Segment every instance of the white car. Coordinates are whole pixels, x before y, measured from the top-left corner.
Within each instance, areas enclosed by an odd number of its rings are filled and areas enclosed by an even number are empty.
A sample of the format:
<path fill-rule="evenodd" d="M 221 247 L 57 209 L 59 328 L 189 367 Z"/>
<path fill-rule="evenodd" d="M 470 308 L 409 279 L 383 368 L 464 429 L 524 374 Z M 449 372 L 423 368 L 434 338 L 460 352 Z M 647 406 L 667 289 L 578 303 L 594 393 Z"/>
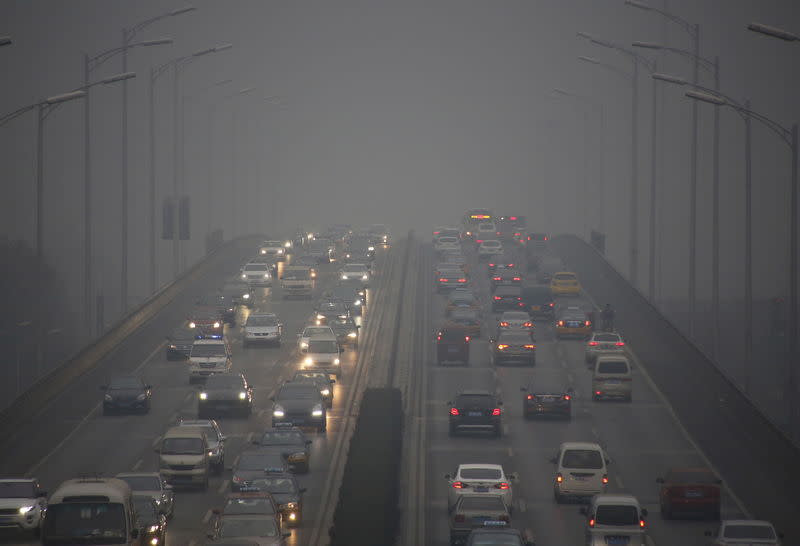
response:
<path fill-rule="evenodd" d="M 503 246 L 501 242 L 495 239 L 488 239 L 479 243 L 477 251 L 479 259 L 488 259 L 492 256 L 500 255 L 504 253 Z"/>
<path fill-rule="evenodd" d="M 511 507 L 513 498 L 513 489 L 511 479 L 516 476 L 506 475 L 501 465 L 493 464 L 460 464 L 454 473 L 444 475 L 449 484 L 448 493 L 448 508 L 454 507 L 460 496 L 468 494 L 484 494 L 501 496 L 506 506 Z"/>
<path fill-rule="evenodd" d="M 0 513 L 5 514 L 0 519 L 0 529 L 5 528 L 35 533 L 41 529 L 41 524 L 47 508 L 47 492 L 42 490 L 38 480 L 30 478 L 9 478 L 0 480 Z"/>
<path fill-rule="evenodd" d="M 459 237 L 451 236 L 441 236 L 437 238 L 434 244 L 434 250 L 438 252 L 443 252 L 447 250 L 454 250 L 459 251 L 461 250 L 460 241 Z"/>
<path fill-rule="evenodd" d="M 585 528 L 586 546 L 606 546 L 610 544 L 624 544 L 628 546 L 643 546 L 647 545 L 646 534 L 646 522 L 647 510 L 641 507 L 639 502 L 634 496 L 627 494 L 600 494 L 593 497 L 587 507 L 582 507 L 581 512 L 586 518 Z"/>
<path fill-rule="evenodd" d="M 270 271 L 270 266 L 268 263 L 260 262 L 250 262 L 245 264 L 241 271 L 241 278 L 252 286 L 266 286 L 268 287 L 272 285 L 272 275 Z"/>
<path fill-rule="evenodd" d="M 190 383 L 204 380 L 210 375 L 229 372 L 232 367 L 232 358 L 230 349 L 226 341 L 222 339 L 199 339 L 194 341 L 189 357 L 189 379 Z"/>
<path fill-rule="evenodd" d="M 479 243 L 485 240 L 494 239 L 498 236 L 498 231 L 494 222 L 482 222 L 478 224 L 478 225 L 474 233 L 476 243 Z"/>
<path fill-rule="evenodd" d="M 370 279 L 370 272 L 369 268 L 366 264 L 352 263 L 344 266 L 340 271 L 340 280 L 345 281 L 355 279 L 360 281 L 363 286 L 368 286 Z"/>
<path fill-rule="evenodd" d="M 298 350 L 302 353 L 307 351 L 309 339 L 314 336 L 320 336 L 329 335 L 335 337 L 333 330 L 328 326 L 317 326 L 309 325 L 304 328 L 302 332 L 298 336 Z"/>
<path fill-rule="evenodd" d="M 549 461 L 557 466 L 554 482 L 554 497 L 557 503 L 561 503 L 570 498 L 587 498 L 599 494 L 605 493 L 608 482 L 607 466 L 608 461 L 600 444 L 587 442 L 565 442 L 560 445 L 559 454 Z"/>
<path fill-rule="evenodd" d="M 315 335 L 308 339 L 308 346 L 301 361 L 301 370 L 321 371 L 326 373 L 335 375 L 338 380 L 341 376 L 341 352 L 338 340 L 335 335 Z"/>
<path fill-rule="evenodd" d="M 534 332 L 534 323 L 527 312 L 521 311 L 504 311 L 498 321 L 498 334 L 503 331 L 521 331 L 526 332 L 533 336 Z"/>
<path fill-rule="evenodd" d="M 626 355 L 626 347 L 623 338 L 617 332 L 594 332 L 587 342 L 585 352 L 585 359 L 587 364 L 594 363 L 599 356 L 610 355 Z"/>
<path fill-rule="evenodd" d="M 775 530 L 771 522 L 760 520 L 726 520 L 722 521 L 716 532 L 706 531 L 705 535 L 711 537 L 710 546 L 781 546 L 783 536 Z"/>
<path fill-rule="evenodd" d="M 280 261 L 284 260 L 287 252 L 284 241 L 273 240 L 269 240 L 262 243 L 259 250 L 259 255 L 264 256 L 273 257 Z"/>
<path fill-rule="evenodd" d="M 282 336 L 282 324 L 278 319 L 276 315 L 272 313 L 251 313 L 246 320 L 243 330 L 243 344 L 246 348 L 250 343 L 271 343 L 280 347 Z"/>

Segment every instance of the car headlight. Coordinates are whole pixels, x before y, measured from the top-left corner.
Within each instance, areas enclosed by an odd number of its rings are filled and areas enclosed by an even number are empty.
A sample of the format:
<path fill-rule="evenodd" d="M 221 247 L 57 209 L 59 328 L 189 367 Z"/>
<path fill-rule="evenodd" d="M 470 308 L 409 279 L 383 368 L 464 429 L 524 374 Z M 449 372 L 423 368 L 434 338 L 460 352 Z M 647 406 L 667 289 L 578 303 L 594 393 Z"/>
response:
<path fill-rule="evenodd" d="M 333 362 L 335 365 L 339 365 L 340 364 L 340 360 L 339 358 L 335 358 Z"/>
<path fill-rule="evenodd" d="M 30 505 L 28 506 L 23 506 L 18 509 L 19 513 L 22 515 L 24 515 L 33 510 L 35 506 L 34 505 Z"/>
<path fill-rule="evenodd" d="M 189 324 L 189 328 L 195 328 L 196 326 L 195 322 L 190 322 Z"/>
<path fill-rule="evenodd" d="M 266 249 L 261 249 L 260 252 L 262 255 L 265 254 L 266 254 Z"/>
<path fill-rule="evenodd" d="M 308 342 L 301 342 L 300 345 L 301 349 L 307 349 L 308 347 Z"/>
<path fill-rule="evenodd" d="M 140 401 L 142 401 L 146 399 L 146 394 L 144 393 L 137 395 L 137 400 Z"/>
<path fill-rule="evenodd" d="M 287 241 L 284 243 L 284 247 L 286 248 L 290 248 L 292 247 L 292 243 L 291 241 Z"/>
<path fill-rule="evenodd" d="M 214 322 L 213 326 L 214 328 L 218 328 L 222 325 L 218 322 Z"/>
<path fill-rule="evenodd" d="M 109 401 L 109 402 L 113 400 L 113 397 L 109 394 L 105 394 L 104 399 L 105 401 Z"/>
<path fill-rule="evenodd" d="M 361 300 L 355 300 L 354 302 L 354 306 L 360 306 L 362 304 Z"/>
<path fill-rule="evenodd" d="M 317 404 L 312 410 L 311 414 L 315 417 L 320 417 L 323 415 L 323 411 L 321 406 Z"/>
<path fill-rule="evenodd" d="M 283 254 L 284 252 L 284 250 L 282 249 L 278 249 L 277 252 L 277 254 Z"/>
<path fill-rule="evenodd" d="M 169 349 L 174 350 L 176 349 L 176 345 L 172 344 L 168 345 Z"/>
<path fill-rule="evenodd" d="M 312 278 L 316 278 L 316 272 L 314 271 L 312 271 L 310 275 Z"/>
<path fill-rule="evenodd" d="M 297 503 L 293 502 L 290 502 L 285 505 L 287 509 L 296 509 L 297 507 Z M 292 514 L 293 516 L 295 515 L 293 514 Z"/>
<path fill-rule="evenodd" d="M 244 300 L 245 299 L 249 299 L 250 295 L 251 294 L 247 293 L 243 295 Z"/>
<path fill-rule="evenodd" d="M 270 277 L 269 273 L 265 273 L 264 276 L 265 279 Z"/>
<path fill-rule="evenodd" d="M 350 258 L 351 256 L 348 252 L 346 255 L 346 258 Z"/>
<path fill-rule="evenodd" d="M 355 338 L 357 337 L 357 333 L 355 332 L 351 332 L 349 333 L 348 334 L 348 338 Z"/>
<path fill-rule="evenodd" d="M 375 250 L 374 246 L 370 246 L 369 248 L 368 246 L 368 250 L 371 252 L 373 252 Z"/>
<path fill-rule="evenodd" d="M 200 392 L 199 395 L 200 400 L 207 400 L 208 396 L 206 392 Z"/>
<path fill-rule="evenodd" d="M 325 396 L 329 396 L 330 394 L 330 389 L 329 389 L 325 388 L 327 389 L 323 389 L 319 392 L 321 392 L 321 395 Z"/>
<path fill-rule="evenodd" d="M 243 273 L 241 276 L 242 279 L 246 279 L 247 277 L 247 275 Z"/>
<path fill-rule="evenodd" d="M 241 400 L 245 400 L 247 397 L 247 393 L 245 392 L 240 392 L 239 395 L 239 399 Z"/>
<path fill-rule="evenodd" d="M 341 278 L 343 279 L 341 280 L 347 280 L 348 278 L 349 277 L 345 274 L 342 274 Z"/>
<path fill-rule="evenodd" d="M 288 456 L 287 459 L 289 461 L 295 461 L 302 460 L 306 458 L 306 454 L 303 452 L 297 452 L 299 453 L 294 453 Z"/>
<path fill-rule="evenodd" d="M 369 275 L 365 274 L 361 276 L 362 280 L 368 280 L 368 276 Z"/>
<path fill-rule="evenodd" d="M 285 416 L 285 412 L 283 408 L 279 406 L 275 406 L 273 410 L 273 415 L 274 417 L 278 417 L 280 418 Z"/>
<path fill-rule="evenodd" d="M 304 361 L 304 364 L 309 365 L 313 364 L 313 358 L 309 357 L 306 357 Z"/>
<path fill-rule="evenodd" d="M 156 525 L 151 525 L 148 529 L 149 532 L 152 533 L 156 532 L 158 530 L 158 526 Z"/>
<path fill-rule="evenodd" d="M 324 315 L 320 314 L 319 314 L 315 317 L 319 320 L 321 320 L 325 318 Z"/>

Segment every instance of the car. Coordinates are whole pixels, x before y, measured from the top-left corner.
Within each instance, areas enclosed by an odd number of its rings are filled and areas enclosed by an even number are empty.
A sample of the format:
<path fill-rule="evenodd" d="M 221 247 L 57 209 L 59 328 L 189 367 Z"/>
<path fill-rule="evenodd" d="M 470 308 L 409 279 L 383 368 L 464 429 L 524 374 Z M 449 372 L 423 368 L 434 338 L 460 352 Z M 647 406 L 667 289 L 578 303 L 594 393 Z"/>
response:
<path fill-rule="evenodd" d="M 359 289 L 350 285 L 339 285 L 330 289 L 326 294 L 329 301 L 340 302 L 344 304 L 351 316 L 361 316 L 365 306 Z"/>
<path fill-rule="evenodd" d="M 483 390 L 466 390 L 458 393 L 453 401 L 448 401 L 449 411 L 449 434 L 453 436 L 462 431 L 487 431 L 496 437 L 502 436 L 502 401 L 493 393 Z"/>
<path fill-rule="evenodd" d="M 266 240 L 260 246 L 259 251 L 259 255 L 274 258 L 280 261 L 285 260 L 286 250 L 284 241 L 274 240 Z"/>
<path fill-rule="evenodd" d="M 490 284 L 493 292 L 498 286 L 512 285 L 515 286 L 522 286 L 522 274 L 516 269 L 497 268 L 493 275 L 490 278 Z"/>
<path fill-rule="evenodd" d="M 212 471 L 216 474 L 221 474 L 224 469 L 225 455 L 225 448 L 226 438 L 216 421 L 211 419 L 181 419 L 178 424 L 179 427 L 192 427 L 199 428 L 204 431 L 209 449 L 209 465 Z"/>
<path fill-rule="evenodd" d="M 478 260 L 489 260 L 491 256 L 500 255 L 504 252 L 503 246 L 501 242 L 495 239 L 486 239 L 479 242 L 477 250 Z"/>
<path fill-rule="evenodd" d="M 281 530 L 276 518 L 262 515 L 229 515 L 219 517 L 214 531 L 208 534 L 208 538 L 212 540 L 211 544 L 216 544 L 222 546 L 234 545 L 282 546 L 286 545 L 286 540 L 291 534 Z"/>
<path fill-rule="evenodd" d="M 449 521 L 450 525 L 450 546 L 465 544 L 468 536 L 473 529 L 495 526 L 505 528 L 510 522 L 509 507 L 504 503 L 501 497 L 480 494 L 476 495 L 464 495 L 460 497 L 451 512 Z"/>
<path fill-rule="evenodd" d="M 224 322 L 222 315 L 222 311 L 216 308 L 209 308 L 204 307 L 194 309 L 191 313 L 187 323 L 189 328 L 201 332 L 205 339 L 219 339 L 223 338 Z"/>
<path fill-rule="evenodd" d="M 316 238 L 308 244 L 308 255 L 309 255 L 315 258 L 318 264 L 331 263 L 335 258 L 334 244 L 331 240 L 323 238 Z"/>
<path fill-rule="evenodd" d="M 301 370 L 296 372 L 291 381 L 294 382 L 305 382 L 317 385 L 324 400 L 328 408 L 331 408 L 333 404 L 334 390 L 333 386 L 336 382 L 336 379 L 331 379 L 329 374 L 320 371 L 306 370 Z"/>
<path fill-rule="evenodd" d="M 477 338 L 481 337 L 481 332 L 482 324 L 478 310 L 470 308 L 454 308 L 449 314 L 446 325 L 452 328 L 461 328 L 469 338 Z"/>
<path fill-rule="evenodd" d="M 608 477 L 607 468 L 608 460 L 603 449 L 599 444 L 591 442 L 564 442 L 560 445 L 558 454 L 549 461 L 556 466 L 553 484 L 554 497 L 557 503 L 563 503 L 570 499 L 589 500 L 593 495 L 605 493 L 608 483 Z"/>
<path fill-rule="evenodd" d="M 339 273 L 341 280 L 348 280 L 352 278 L 359 279 L 364 287 L 368 287 L 370 280 L 370 269 L 365 263 L 348 263 L 342 267 Z"/>
<path fill-rule="evenodd" d="M 548 246 L 549 238 L 548 234 L 539 232 L 529 232 L 525 241 L 526 251 L 531 254 L 545 254 L 548 250 Z"/>
<path fill-rule="evenodd" d="M 107 415 L 115 411 L 120 412 L 124 411 L 146 413 L 150 411 L 151 404 L 152 386 L 146 382 L 141 377 L 130 375 L 120 375 L 112 378 L 109 383 L 100 387 L 104 393 L 102 405 L 103 414 Z"/>
<path fill-rule="evenodd" d="M 320 432 L 326 432 L 326 412 L 325 403 L 317 386 L 312 384 L 303 383 L 285 382 L 273 398 L 272 417 L 272 428 L 298 426 L 314 427 Z"/>
<path fill-rule="evenodd" d="M 524 306 L 523 307 L 528 313 L 533 318 L 541 317 L 553 319 L 555 310 L 555 304 L 553 295 L 549 285 L 536 285 L 532 286 L 524 286 L 521 291 L 521 295 Z"/>
<path fill-rule="evenodd" d="M 562 272 L 564 271 L 554 273 L 550 282 L 550 287 L 554 296 L 578 296 L 581 292 L 581 286 L 576 274 L 572 272 Z"/>
<path fill-rule="evenodd" d="M 506 285 L 508 286 L 498 286 L 492 296 L 492 311 L 495 312 L 503 310 L 519 310 L 524 308 L 526 306 L 522 300 L 521 289 L 519 286 Z"/>
<path fill-rule="evenodd" d="M 446 250 L 440 253 L 440 261 L 439 266 L 446 268 L 459 268 L 464 274 L 469 275 L 470 269 L 470 265 L 466 256 L 459 250 Z"/>
<path fill-rule="evenodd" d="M 568 306 L 564 307 L 558 307 L 556 311 L 555 334 L 558 339 L 569 338 L 576 338 L 583 339 L 588 337 L 592 332 L 593 325 L 589 315 L 585 310 L 578 306 Z"/>
<path fill-rule="evenodd" d="M 253 479 L 252 486 L 259 489 L 270 493 L 278 506 L 284 520 L 291 526 L 296 526 L 300 524 L 302 520 L 303 508 L 303 496 L 307 488 L 300 487 L 294 475 L 287 472 L 280 474 L 274 474 Z"/>
<path fill-rule="evenodd" d="M 338 339 L 335 334 L 329 335 L 316 335 L 309 338 L 308 346 L 301 361 L 301 370 L 306 370 L 319 371 L 334 375 L 339 379 L 342 373 L 341 368 L 341 352 Z"/>
<path fill-rule="evenodd" d="M 461 327 L 454 327 L 444 326 L 438 331 L 436 339 L 437 349 L 437 364 L 442 365 L 449 362 L 458 362 L 466 366 L 469 366 L 469 355 L 470 351 L 469 347 L 470 337 Z"/>
<path fill-rule="evenodd" d="M 352 288 L 356 290 L 361 300 L 361 306 L 366 307 L 368 303 L 367 294 L 367 289 L 360 280 L 356 279 L 351 279 L 343 280 L 339 279 L 336 286 L 343 287 L 347 287 Z"/>
<path fill-rule="evenodd" d="M 497 335 L 505 331 L 526 332 L 532 340 L 534 337 L 534 324 L 527 312 L 521 311 L 504 311 L 498 320 L 497 327 Z"/>
<path fill-rule="evenodd" d="M 328 319 L 328 324 L 331 328 L 336 336 L 340 347 L 350 346 L 354 348 L 358 348 L 359 333 L 360 325 L 357 325 L 352 318 L 337 318 Z"/>
<path fill-rule="evenodd" d="M 451 289 L 462 287 L 466 287 L 469 279 L 465 272 L 461 270 L 461 268 L 457 266 L 446 268 L 441 268 L 436 271 L 436 282 L 437 292 L 441 293 Z"/>
<path fill-rule="evenodd" d="M 498 233 L 497 228 L 495 223 L 490 221 L 485 221 L 478 224 L 475 230 L 474 238 L 475 242 L 479 245 L 487 240 L 496 240 Z"/>
<path fill-rule="evenodd" d="M 299 352 L 306 352 L 308 348 L 308 342 L 311 337 L 320 335 L 336 337 L 333 331 L 328 325 L 322 326 L 308 325 L 297 335 L 298 339 L 298 348 Z"/>
<path fill-rule="evenodd" d="M 632 401 L 632 375 L 630 362 L 626 356 L 622 355 L 598 356 L 595 361 L 592 377 L 592 392 L 593 400 L 597 401 L 609 398 L 620 398 L 627 402 Z"/>
<path fill-rule="evenodd" d="M 246 417 L 252 413 L 253 399 L 252 388 L 241 372 L 219 373 L 207 378 L 204 388 L 198 394 L 198 419 L 206 419 L 213 415 L 221 413 L 237 413 Z"/>
<path fill-rule="evenodd" d="M 216 536 L 220 533 L 222 524 L 227 517 L 230 523 L 234 516 L 259 516 L 263 518 L 274 520 L 280 530 L 283 526 L 283 518 L 277 504 L 270 493 L 257 488 L 244 486 L 240 488 L 240 492 L 227 494 L 223 508 L 214 508 L 211 513 L 215 515 L 212 535 Z"/>
<path fill-rule="evenodd" d="M 649 543 L 646 536 L 646 517 L 648 513 L 646 509 L 641 507 L 637 498 L 629 494 L 599 494 L 592 497 L 587 507 L 581 507 L 580 511 L 585 517 L 585 533 L 587 546 L 606 546 L 610 544 L 624 544 L 628 546 L 645 546 Z"/>
<path fill-rule="evenodd" d="M 534 542 L 532 541 L 521 531 L 503 526 L 495 525 L 491 526 L 485 526 L 482 528 L 476 528 L 471 531 L 466 542 L 466 546 L 535 546 Z"/>
<path fill-rule="evenodd" d="M 705 531 L 705 536 L 710 537 L 709 546 L 742 546 L 746 545 L 771 546 L 782 546 L 782 533 L 777 532 L 771 523 L 763 520 L 743 519 L 739 520 L 725 520 L 721 522 L 716 532 Z"/>
<path fill-rule="evenodd" d="M 148 495 L 133 494 L 133 503 L 137 519 L 137 526 L 140 530 L 140 536 L 146 545 L 157 546 L 165 543 L 165 539 L 167 524 L 167 517 L 159 508 L 152 496 Z"/>
<path fill-rule="evenodd" d="M 310 273 L 312 278 L 317 278 L 318 274 L 317 266 L 318 264 L 318 258 L 307 254 L 297 257 L 293 257 L 292 261 L 292 265 L 301 266 L 310 268 Z"/>
<path fill-rule="evenodd" d="M 374 224 L 369 227 L 369 233 L 376 238 L 380 245 L 381 244 L 387 247 L 390 243 L 390 231 L 388 227 L 383 224 Z"/>
<path fill-rule="evenodd" d="M 697 514 L 712 519 L 720 519 L 721 513 L 721 486 L 722 482 L 711 469 L 703 467 L 688 467 L 686 468 L 670 468 L 663 477 L 655 479 L 659 486 L 659 497 L 661 514 L 664 519 L 673 519 L 678 514 Z"/>
<path fill-rule="evenodd" d="M 448 296 L 445 314 L 448 316 L 456 309 L 470 309 L 478 311 L 480 310 L 480 303 L 476 294 L 473 290 L 462 288 L 452 290 Z"/>
<path fill-rule="evenodd" d="M 512 255 L 508 253 L 504 253 L 499 255 L 490 256 L 487 266 L 487 272 L 491 274 L 499 268 L 513 269 L 519 267 L 519 261 Z"/>
<path fill-rule="evenodd" d="M 226 281 L 220 290 L 220 294 L 226 298 L 236 306 L 241 305 L 246 307 L 250 307 L 254 305 L 255 293 L 253 289 L 247 282 L 242 280 L 238 277 Z"/>
<path fill-rule="evenodd" d="M 47 508 L 47 491 L 42 489 L 37 478 L 1 478 L 0 483 L 0 503 L 4 510 L 3 515 L 0 519 L 0 529 L 11 529 L 39 536 Z"/>
<path fill-rule="evenodd" d="M 248 315 L 243 328 L 243 346 L 246 347 L 254 343 L 268 343 L 277 346 L 281 346 L 283 325 L 274 313 L 252 313 Z"/>
<path fill-rule="evenodd" d="M 231 487 L 233 491 L 238 491 L 245 487 L 252 486 L 252 481 L 267 474 L 274 473 L 278 474 L 288 472 L 289 468 L 281 453 L 268 450 L 263 450 L 256 448 L 246 448 L 237 458 L 232 468 Z"/>
<path fill-rule="evenodd" d="M 442 252 L 446 250 L 454 250 L 461 251 L 461 242 L 459 237 L 450 235 L 452 236 L 441 236 L 437 238 L 433 245 L 436 252 Z"/>
<path fill-rule="evenodd" d="M 511 475 L 507 476 L 502 466 L 497 464 L 460 464 L 452 474 L 446 474 L 445 478 L 448 482 L 448 508 L 452 508 L 461 496 L 469 494 L 480 494 L 500 496 L 507 507 L 511 507 L 513 499 L 513 487 L 512 480 L 515 476 Z"/>
<path fill-rule="evenodd" d="M 135 495 L 145 495 L 150 497 L 154 502 L 158 512 L 162 514 L 168 519 L 172 517 L 174 513 L 174 494 L 172 486 L 168 485 L 162 476 L 157 472 L 123 472 L 114 477 L 126 482 Z"/>
<path fill-rule="evenodd" d="M 167 339 L 166 352 L 166 357 L 168 361 L 183 360 L 188 360 L 194 340 L 198 338 L 198 331 L 195 329 L 191 329 L 185 326 L 182 326 L 175 329 Z"/>
<path fill-rule="evenodd" d="M 492 223 L 493 215 L 491 211 L 487 209 L 470 209 L 462 216 L 462 239 L 475 239 L 479 223 Z M 497 231 L 493 229 L 492 231 Z"/>
<path fill-rule="evenodd" d="M 490 343 L 492 347 L 492 361 L 494 366 L 506 365 L 512 363 L 530 366 L 535 366 L 536 362 L 536 346 L 531 338 L 529 333 L 522 331 L 502 331 L 496 340 L 492 339 Z"/>
<path fill-rule="evenodd" d="M 253 263 L 266 264 L 270 273 L 273 278 L 275 277 L 278 271 L 278 261 L 275 257 L 269 256 L 265 256 L 257 255 L 250 259 L 249 263 Z"/>
<path fill-rule="evenodd" d="M 316 307 L 314 313 L 314 321 L 317 326 L 322 326 L 327 325 L 327 320 L 331 318 L 349 318 L 349 312 L 346 306 L 340 302 L 326 300 L 319 303 Z"/>
<path fill-rule="evenodd" d="M 291 427 L 292 428 L 268 429 L 263 432 L 260 438 L 252 441 L 262 448 L 275 450 L 281 453 L 288 463 L 290 470 L 300 473 L 308 473 L 310 468 L 310 451 L 309 447 L 312 443 L 299 428 Z"/>
<path fill-rule="evenodd" d="M 534 260 L 529 256 L 527 260 L 529 268 L 529 270 L 531 265 L 536 265 L 536 277 L 537 283 L 550 285 L 554 274 L 563 271 L 564 266 L 559 258 L 546 256 L 538 260 Z"/>
<path fill-rule="evenodd" d="M 189 360 L 189 382 L 194 383 L 198 381 L 203 381 L 212 375 L 219 373 L 226 373 L 231 371 L 232 365 L 232 360 L 231 351 L 227 341 L 220 339 L 202 339 L 194 341 Z"/>
<path fill-rule="evenodd" d="M 259 286 L 268 287 L 272 286 L 272 277 L 271 268 L 268 263 L 260 262 L 249 262 L 241 268 L 241 278 L 252 286 Z"/>
<path fill-rule="evenodd" d="M 585 361 L 590 364 L 594 363 L 598 356 L 605 355 L 622 355 L 626 354 L 626 345 L 621 335 L 615 332 L 593 332 L 588 339 L 585 350 Z"/>
<path fill-rule="evenodd" d="M 535 417 L 553 416 L 560 417 L 571 421 L 572 411 L 571 407 L 574 389 L 566 386 L 558 380 L 551 379 L 544 375 L 534 379 L 525 386 L 519 388 L 523 394 L 522 398 L 523 418 L 528 419 Z"/>

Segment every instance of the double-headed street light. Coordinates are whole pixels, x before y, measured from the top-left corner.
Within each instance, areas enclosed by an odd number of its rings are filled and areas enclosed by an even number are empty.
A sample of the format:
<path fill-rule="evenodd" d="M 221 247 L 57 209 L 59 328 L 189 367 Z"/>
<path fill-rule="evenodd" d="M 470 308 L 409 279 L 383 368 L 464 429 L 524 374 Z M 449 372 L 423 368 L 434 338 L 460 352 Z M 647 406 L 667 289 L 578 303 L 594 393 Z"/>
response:
<path fill-rule="evenodd" d="M 791 42 L 794 41 L 800 41 L 800 35 L 775 27 L 756 22 L 748 24 L 747 28 L 752 31 L 772 37 Z"/>

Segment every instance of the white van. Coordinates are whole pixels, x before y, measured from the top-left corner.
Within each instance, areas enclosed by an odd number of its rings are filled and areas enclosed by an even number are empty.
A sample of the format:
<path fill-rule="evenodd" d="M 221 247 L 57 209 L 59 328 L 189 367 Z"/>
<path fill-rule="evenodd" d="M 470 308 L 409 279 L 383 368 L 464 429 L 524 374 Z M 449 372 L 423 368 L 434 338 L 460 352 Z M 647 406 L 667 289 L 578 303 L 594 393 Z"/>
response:
<path fill-rule="evenodd" d="M 557 503 L 561 503 L 570 498 L 587 498 L 598 494 L 605 493 L 608 482 L 607 466 L 608 461 L 602 448 L 599 444 L 586 442 L 566 442 L 561 444 L 558 455 L 550 460 L 556 467 L 556 473 L 554 481 L 554 497 Z"/>
<path fill-rule="evenodd" d="M 627 494 L 601 494 L 593 497 L 587 507 L 582 507 L 580 512 L 586 516 L 585 534 L 587 546 L 606 546 L 610 544 L 624 544 L 628 546 L 646 546 L 646 522 L 647 510 L 641 507 L 639 502 L 634 496 Z"/>
<path fill-rule="evenodd" d="M 87 477 L 69 480 L 62 483 L 49 499 L 46 516 L 43 522 L 41 537 L 43 546 L 90 544 L 94 546 L 117 545 L 140 546 L 142 542 L 133 504 L 133 495 L 129 485 L 120 479 Z"/>
<path fill-rule="evenodd" d="M 224 339 L 200 339 L 194 341 L 189 356 L 189 382 L 192 383 L 199 381 L 203 381 L 210 375 L 229 372 L 232 367 L 232 360 L 230 347 Z"/>
<path fill-rule="evenodd" d="M 336 376 L 337 379 L 341 376 L 340 349 L 338 341 L 335 335 L 321 334 L 309 337 L 308 346 L 302 361 L 302 369 L 307 370 L 322 371 Z"/>
<path fill-rule="evenodd" d="M 620 398 L 628 402 L 632 400 L 632 377 L 630 360 L 622 355 L 607 355 L 605 356 L 598 356 L 595 362 L 592 379 L 592 394 L 595 401 L 605 398 Z"/>
<path fill-rule="evenodd" d="M 209 471 L 209 456 L 210 448 L 204 427 L 184 426 L 177 426 L 169 429 L 162 437 L 154 449 L 159 456 L 159 471 L 168 484 L 175 486 L 185 485 L 190 486 L 197 486 L 204 490 L 208 489 Z"/>

